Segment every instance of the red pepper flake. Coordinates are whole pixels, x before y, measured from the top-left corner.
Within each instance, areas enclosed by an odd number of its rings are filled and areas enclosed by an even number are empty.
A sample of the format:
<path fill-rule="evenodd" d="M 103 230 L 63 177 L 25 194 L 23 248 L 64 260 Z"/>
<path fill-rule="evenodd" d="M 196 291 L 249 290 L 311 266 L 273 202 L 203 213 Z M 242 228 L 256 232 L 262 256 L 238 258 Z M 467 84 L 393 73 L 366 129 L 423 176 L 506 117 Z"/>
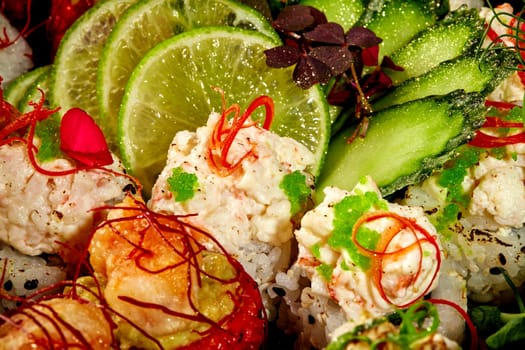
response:
<path fill-rule="evenodd" d="M 72 108 L 65 113 L 61 121 L 60 132 L 61 150 L 67 155 L 80 163 L 89 167 L 97 167 L 111 164 L 113 160 L 106 141 L 102 131 L 92 118 L 84 111 L 78 108 Z"/>

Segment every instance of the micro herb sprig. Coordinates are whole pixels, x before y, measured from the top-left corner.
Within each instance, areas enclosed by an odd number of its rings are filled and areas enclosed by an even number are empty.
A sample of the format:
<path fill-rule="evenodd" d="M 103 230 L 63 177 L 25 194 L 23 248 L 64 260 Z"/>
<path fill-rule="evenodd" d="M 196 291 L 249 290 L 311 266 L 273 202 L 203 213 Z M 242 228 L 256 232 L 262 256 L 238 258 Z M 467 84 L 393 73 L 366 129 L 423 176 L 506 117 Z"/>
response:
<path fill-rule="evenodd" d="M 485 30 L 484 37 L 489 39 L 487 46 L 483 48 L 482 45 L 486 44 L 482 41 L 477 51 L 482 55 L 490 50 L 510 49 L 515 51 L 517 59 L 519 63 L 517 67 L 508 67 L 511 69 L 517 70 L 521 73 L 524 73 L 525 69 L 525 22 L 522 16 L 524 12 L 525 5 L 519 12 L 515 14 L 503 11 L 497 11 L 488 0 L 487 4 L 491 10 L 493 16 L 488 23 Z M 493 28 L 496 22 L 506 30 L 504 33 L 497 33 Z M 520 79 L 525 80 L 525 76 L 524 76 Z"/>
<path fill-rule="evenodd" d="M 497 274 L 501 274 L 513 292 L 516 303 L 518 308 L 518 312 L 502 312 L 497 306 L 487 305 L 480 305 L 473 308 L 469 311 L 470 316 L 473 322 L 481 334 L 487 336 L 486 343 L 490 348 L 500 348 L 504 346 L 508 346 L 519 341 L 525 340 L 525 306 L 517 288 L 514 284 L 505 270 L 498 267 L 490 270 Z"/>
<path fill-rule="evenodd" d="M 392 85 L 392 81 L 381 68 L 400 70 L 389 57 L 383 58 L 381 65 L 378 58 L 379 44 L 383 41 L 372 31 L 363 27 L 355 26 L 346 31 L 339 23 L 328 22 L 324 13 L 314 7 L 301 5 L 285 6 L 273 22 L 273 26 L 280 34 L 283 40 L 283 45 L 265 51 L 267 66 L 274 68 L 282 68 L 295 65 L 293 72 L 293 79 L 300 88 L 307 89 L 316 84 L 324 85 L 326 89 L 328 102 L 333 105 L 349 108 L 354 107 L 356 119 L 361 120 L 360 135 L 364 136 L 372 110 L 369 101 L 370 97 L 386 89 Z M 375 67 L 371 71 L 364 67 Z"/>
<path fill-rule="evenodd" d="M 350 342 L 363 342 L 367 344 L 370 349 L 381 349 L 387 343 L 397 344 L 402 349 L 409 349 L 411 345 L 415 342 L 430 336 L 437 331 L 439 324 L 439 316 L 436 306 L 431 302 L 422 300 L 405 309 L 398 311 L 391 315 L 375 320 L 368 326 L 357 326 L 354 331 L 346 333 L 328 345 L 327 350 L 340 350 L 345 348 Z M 389 332 L 384 338 L 376 339 L 372 339 L 366 336 L 366 330 L 373 328 L 384 322 L 388 322 L 398 325 L 397 332 Z"/>

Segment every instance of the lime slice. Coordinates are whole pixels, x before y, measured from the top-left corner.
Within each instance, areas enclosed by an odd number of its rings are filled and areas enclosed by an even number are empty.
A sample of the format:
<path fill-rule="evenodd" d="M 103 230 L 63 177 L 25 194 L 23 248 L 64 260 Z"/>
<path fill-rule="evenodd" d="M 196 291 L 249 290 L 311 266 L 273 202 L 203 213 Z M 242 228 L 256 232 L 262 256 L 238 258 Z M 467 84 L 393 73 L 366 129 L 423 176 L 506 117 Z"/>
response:
<path fill-rule="evenodd" d="M 190 30 L 165 41 L 150 50 L 135 69 L 126 87 L 122 105 L 119 114 L 119 139 L 122 158 L 129 171 L 139 179 L 147 194 L 165 163 L 168 148 L 176 132 L 180 130 L 193 130 L 206 123 L 211 111 L 221 111 L 221 95 L 211 88 L 218 87 L 222 89 L 229 104 L 237 103 L 244 109 L 256 96 L 269 95 L 275 102 L 275 114 L 272 130 L 281 135 L 291 137 L 303 143 L 314 153 L 317 159 L 316 166 L 312 171 L 318 174 L 326 150 L 330 132 L 330 118 L 326 101 L 320 88 L 300 89 L 292 80 L 292 68 L 274 69 L 267 67 L 263 51 L 281 43 L 260 33 L 233 27 L 206 27 Z"/>
<path fill-rule="evenodd" d="M 50 84 L 50 98 L 53 105 L 62 107 L 62 111 L 66 111 L 71 108 L 76 107 L 82 108 L 98 121 L 99 114 L 96 96 L 96 80 L 98 64 L 103 46 L 107 38 L 120 15 L 137 0 L 107 0 L 99 2 L 83 14 L 67 31 L 59 46 L 53 66 Z"/>
<path fill-rule="evenodd" d="M 21 101 L 38 78 L 49 71 L 50 66 L 42 66 L 30 71 L 23 74 L 10 83 L 6 89 L 4 95 L 4 99 L 12 105 L 18 108 L 20 107 L 20 101 Z"/>
<path fill-rule="evenodd" d="M 146 52 L 161 41 L 169 38 L 181 32 L 197 27 L 212 25 L 230 25 L 258 31 L 270 36 L 276 37 L 276 33 L 270 24 L 260 13 L 249 7 L 229 0 L 188 0 L 184 1 L 168 0 L 146 0 L 139 2 L 128 9 L 118 21 L 108 39 L 104 48 L 98 71 L 97 93 L 106 136 L 112 145 L 116 143 L 117 118 L 124 89 L 133 69 Z"/>
<path fill-rule="evenodd" d="M 42 71 L 27 88 L 23 97 L 20 98 L 17 107 L 22 113 L 26 113 L 34 109 L 30 104 L 30 102 L 38 103 L 41 99 L 44 93 L 45 101 L 44 105 L 46 108 L 50 108 L 49 96 L 48 92 L 49 88 L 49 84 L 51 68 L 47 68 Z"/>

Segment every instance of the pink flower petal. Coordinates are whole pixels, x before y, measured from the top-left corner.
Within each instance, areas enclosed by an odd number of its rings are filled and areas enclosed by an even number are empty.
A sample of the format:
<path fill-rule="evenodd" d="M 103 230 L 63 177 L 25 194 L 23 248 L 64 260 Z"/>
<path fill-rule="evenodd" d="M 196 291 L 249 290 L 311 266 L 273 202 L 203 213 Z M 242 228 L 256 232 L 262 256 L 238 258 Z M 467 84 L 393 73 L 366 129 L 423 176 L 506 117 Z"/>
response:
<path fill-rule="evenodd" d="M 61 121 L 60 131 L 61 145 L 61 150 L 68 156 L 85 165 L 90 167 L 107 165 L 111 164 L 113 160 L 106 141 L 102 131 L 92 118 L 84 111 L 78 108 L 72 108 L 66 112 Z"/>

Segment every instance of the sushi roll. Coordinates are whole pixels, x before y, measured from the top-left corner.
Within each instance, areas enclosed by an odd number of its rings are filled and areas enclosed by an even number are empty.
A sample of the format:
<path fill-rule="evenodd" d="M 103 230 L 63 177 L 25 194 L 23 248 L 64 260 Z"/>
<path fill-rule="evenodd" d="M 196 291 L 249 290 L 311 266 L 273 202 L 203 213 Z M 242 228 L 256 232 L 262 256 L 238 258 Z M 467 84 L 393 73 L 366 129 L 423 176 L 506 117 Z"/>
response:
<path fill-rule="evenodd" d="M 154 186 L 149 204 L 153 211 L 188 216 L 192 224 L 212 233 L 229 254 L 236 258 L 256 281 L 264 295 L 267 287 L 274 279 L 277 272 L 286 270 L 291 262 L 293 232 L 299 223 L 300 218 L 309 205 L 314 179 L 309 170 L 314 164 L 313 155 L 306 147 L 291 138 L 279 136 L 254 122 L 249 118 L 245 121 L 227 120 L 225 114 L 212 113 L 206 125 L 194 131 L 183 131 L 176 134 L 169 149 L 167 163 Z M 267 308 L 271 309 L 272 301 L 266 296 Z M 272 103 L 268 98 L 254 103 Z"/>
<path fill-rule="evenodd" d="M 8 245 L 0 243 L 0 272 L 1 280 L 0 314 L 13 309 L 20 305 L 25 298 L 30 296 L 41 297 L 40 291 L 57 285 L 61 281 L 67 278 L 67 268 L 57 257 L 51 256 L 28 256 L 17 251 Z M 45 294 L 59 291 L 50 289 Z"/>
<path fill-rule="evenodd" d="M 353 328 L 412 305 L 436 288 L 441 268 L 442 250 L 435 228 L 426 217 L 422 208 L 403 206 L 384 200 L 372 179 L 367 177 L 362 180 L 351 192 L 332 187 L 326 187 L 324 201 L 305 214 L 295 235 L 299 245 L 298 257 L 290 269 L 277 275 L 273 291 L 283 296 L 278 322 L 290 331 L 298 334 L 298 347 L 304 347 L 312 345 L 316 348 L 323 348 L 330 342 Z"/>

